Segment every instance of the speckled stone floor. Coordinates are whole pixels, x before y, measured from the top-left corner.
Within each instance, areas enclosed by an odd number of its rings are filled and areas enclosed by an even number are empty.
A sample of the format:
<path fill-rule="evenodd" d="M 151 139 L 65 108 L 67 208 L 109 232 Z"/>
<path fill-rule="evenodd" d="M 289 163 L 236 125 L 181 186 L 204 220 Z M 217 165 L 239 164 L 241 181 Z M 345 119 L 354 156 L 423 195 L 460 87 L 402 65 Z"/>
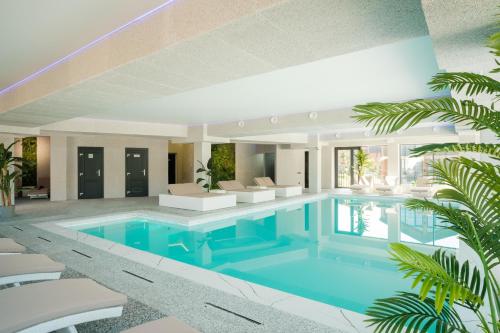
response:
<path fill-rule="evenodd" d="M 79 332 L 119 332 L 125 328 L 172 314 L 202 332 L 340 332 L 342 331 L 247 300 L 241 297 L 237 297 L 146 266 L 34 227 L 33 223 L 52 221 L 81 216 L 85 217 L 107 213 L 128 211 L 142 209 L 166 211 L 183 215 L 198 214 L 185 211 L 179 212 L 157 207 L 157 198 L 129 198 L 127 199 L 112 199 L 58 202 L 38 201 L 25 202 L 19 201 L 16 208 L 17 214 L 15 218 L 0 222 L 0 235 L 11 238 L 28 247 L 31 251 L 46 254 L 55 260 L 65 263 L 67 267 L 63 277 L 87 276 L 112 289 L 125 294 L 130 298 L 122 317 L 78 326 Z"/>

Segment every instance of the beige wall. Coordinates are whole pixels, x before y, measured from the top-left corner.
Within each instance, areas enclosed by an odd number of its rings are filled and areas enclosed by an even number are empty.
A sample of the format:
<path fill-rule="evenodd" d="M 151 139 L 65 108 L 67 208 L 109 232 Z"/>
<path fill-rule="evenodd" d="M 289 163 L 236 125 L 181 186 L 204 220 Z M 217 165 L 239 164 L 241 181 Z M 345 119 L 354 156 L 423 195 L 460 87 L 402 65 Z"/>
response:
<path fill-rule="evenodd" d="M 50 172 L 50 137 L 37 137 L 37 186 L 49 186 Z"/>
<path fill-rule="evenodd" d="M 255 185 L 253 180 L 255 177 L 264 176 L 264 157 L 263 150 L 259 147 L 261 146 L 256 144 L 242 143 L 235 143 L 235 159 L 236 173 L 235 178 L 241 182 L 244 186 Z"/>
<path fill-rule="evenodd" d="M 279 185 L 300 185 L 304 186 L 305 177 L 304 176 L 305 153 L 305 149 L 288 149 L 287 145 L 278 145 L 276 152 L 276 183 Z"/>
<path fill-rule="evenodd" d="M 155 196 L 161 193 L 166 193 L 168 182 L 168 140 L 164 139 L 135 137 L 129 136 L 114 136 L 95 135 L 91 136 L 80 136 L 68 137 L 67 148 L 67 177 L 68 199 L 77 199 L 78 185 L 78 166 L 77 151 L 78 147 L 104 147 L 104 198 L 119 198 L 125 196 L 125 148 L 148 148 L 149 156 L 149 196 Z"/>
<path fill-rule="evenodd" d="M 194 153 L 193 148 L 193 144 L 178 144 L 170 143 L 169 146 L 168 153 L 176 153 L 176 183 L 188 183 L 193 182 Z"/>

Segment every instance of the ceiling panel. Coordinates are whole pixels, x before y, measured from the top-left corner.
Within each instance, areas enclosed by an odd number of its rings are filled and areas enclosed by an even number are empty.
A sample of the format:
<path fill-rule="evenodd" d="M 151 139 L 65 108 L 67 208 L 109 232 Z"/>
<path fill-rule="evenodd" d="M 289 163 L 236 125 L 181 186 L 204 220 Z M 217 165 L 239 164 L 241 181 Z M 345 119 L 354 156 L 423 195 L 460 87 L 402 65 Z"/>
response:
<path fill-rule="evenodd" d="M 281 77 L 279 72 L 298 65 L 312 64 L 317 60 L 331 59 L 344 54 L 411 39 L 417 36 L 426 36 L 427 30 L 419 0 L 400 1 L 396 0 L 365 1 L 342 0 L 287 0 L 278 5 L 239 19 L 220 28 L 175 45 L 76 85 L 53 94 L 41 100 L 15 110 L 46 111 L 46 103 L 53 103 L 58 118 L 64 118 L 64 109 L 67 108 L 66 118 L 89 115 L 109 119 L 126 118 L 130 120 L 192 123 L 221 121 L 225 119 L 252 118 L 267 113 L 305 112 L 303 102 L 284 98 L 287 94 L 298 94 L 285 83 L 277 90 L 272 87 L 265 91 L 274 76 Z M 336 101 L 329 87 L 318 86 L 318 82 L 324 82 L 324 72 L 335 78 L 336 73 L 325 68 L 311 85 L 305 84 L 304 89 L 314 86 L 321 91 L 321 96 L 306 93 L 303 98 L 314 95 L 314 99 L 309 100 L 309 107 L 333 108 L 343 103 L 341 96 Z M 251 96 L 257 91 L 262 104 L 233 104 L 234 96 Z M 243 85 L 248 91 L 233 92 L 229 87 L 226 91 L 220 87 L 238 86 L 240 80 L 258 76 L 259 80 L 251 80 L 254 86 Z M 350 64 L 352 72 L 371 63 L 370 59 L 366 65 Z M 409 87 L 415 91 L 425 91 L 426 87 Z M 290 75 L 288 80 L 300 80 L 301 76 Z M 420 76 L 414 81 L 422 85 Z M 206 96 L 207 91 L 217 95 Z M 235 109 L 227 110 L 229 104 Z M 357 87 L 351 86 L 355 93 Z M 0 123 L 4 118 L 0 114 Z M 422 69 L 423 74 L 429 69 Z"/>

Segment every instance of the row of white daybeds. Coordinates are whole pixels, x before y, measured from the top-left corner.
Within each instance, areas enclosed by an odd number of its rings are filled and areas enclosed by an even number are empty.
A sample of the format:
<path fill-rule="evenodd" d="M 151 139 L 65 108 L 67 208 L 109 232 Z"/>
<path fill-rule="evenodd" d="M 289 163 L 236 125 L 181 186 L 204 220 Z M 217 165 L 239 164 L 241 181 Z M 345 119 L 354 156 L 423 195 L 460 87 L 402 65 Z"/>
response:
<path fill-rule="evenodd" d="M 159 194 L 159 205 L 174 208 L 201 211 L 208 211 L 236 206 L 237 202 L 246 203 L 257 203 L 275 200 L 275 197 L 290 197 L 302 194 L 302 186 L 281 186 L 277 185 L 268 177 L 259 177 L 254 179 L 256 185 L 244 187 L 240 182 L 235 180 L 218 182 L 219 190 L 207 192 L 200 186 L 194 183 L 174 184 L 168 186 L 169 194 Z"/>
<path fill-rule="evenodd" d="M 0 292 L 0 333 L 23 332 L 23 333 L 76 332 L 75 325 L 107 318 L 120 317 L 127 300 L 126 296 L 102 286 L 90 279 L 59 279 L 65 268 L 63 264 L 54 261 L 45 255 L 39 254 L 23 254 L 25 247 L 7 238 L 0 238 L 0 284 L 3 288 Z M 151 333 L 161 332 L 194 333 L 199 332 L 174 317 L 170 316 L 122 331 L 122 333 Z M 29 284 L 20 285 L 25 282 Z"/>
<path fill-rule="evenodd" d="M 397 183 L 397 177 L 392 177 L 386 176 L 383 184 L 370 185 L 366 179 L 360 184 L 351 185 L 350 189 L 356 194 L 366 194 L 375 193 L 381 195 L 390 195 L 407 194 L 415 197 L 426 198 L 432 197 L 440 187 L 432 184 L 430 177 L 419 177 L 416 181 L 414 186 L 405 188 Z"/>

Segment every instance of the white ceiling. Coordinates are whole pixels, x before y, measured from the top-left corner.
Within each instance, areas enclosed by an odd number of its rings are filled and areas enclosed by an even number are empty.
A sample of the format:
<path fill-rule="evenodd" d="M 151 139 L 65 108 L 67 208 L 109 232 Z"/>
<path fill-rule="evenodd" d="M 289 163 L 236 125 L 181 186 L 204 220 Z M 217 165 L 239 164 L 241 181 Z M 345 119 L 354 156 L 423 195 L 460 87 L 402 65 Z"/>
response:
<path fill-rule="evenodd" d="M 382 50 L 380 54 L 368 52 L 369 57 L 352 53 L 358 51 L 427 35 L 425 20 L 418 0 L 341 1 L 323 0 L 288 0 L 278 5 L 240 19 L 225 26 L 108 72 L 95 78 L 0 115 L 0 122 L 21 126 L 37 126 L 80 116 L 110 119 L 126 119 L 157 122 L 200 123 L 253 118 L 272 113 L 281 114 L 303 112 L 313 109 L 331 109 L 367 100 L 377 96 L 400 100 L 409 97 L 423 97 L 428 95 L 424 82 L 436 69 L 428 42 L 422 51 L 423 59 L 418 59 L 410 53 L 405 61 L 402 57 L 403 47 L 386 47 L 396 53 L 392 55 Z M 395 59 L 395 68 L 401 69 L 401 73 L 390 72 L 391 63 L 385 59 Z M 352 55 L 360 62 L 347 60 Z M 410 66 L 427 66 L 424 68 L 416 67 L 410 72 Z M 384 82 L 386 89 L 379 83 L 382 78 Z M 351 80 L 343 85 L 345 79 Z"/>
<path fill-rule="evenodd" d="M 106 33 L 151 9 L 165 2 L 165 0 L 50 0 L 1 0 L 0 8 L 0 90 L 90 42 L 101 35 Z"/>
<path fill-rule="evenodd" d="M 439 65 L 448 71 L 473 71 L 485 73 L 496 67 L 493 57 L 486 45 L 488 37 L 498 31 L 498 14 L 499 4 L 498 0 L 450 0 L 444 1 L 422 0 L 422 4 Z"/>
<path fill-rule="evenodd" d="M 93 118 L 190 124 L 217 123 L 264 117 L 274 115 L 282 115 L 313 111 L 334 110 L 372 101 L 397 101 L 438 96 L 425 85 L 438 69 L 429 36 L 417 38 L 287 68 L 159 98 L 150 99 L 87 115 Z M 100 79 L 109 82 L 126 82 L 130 77 L 122 75 L 121 71 L 103 75 Z M 106 89 L 102 84 L 101 89 Z"/>

